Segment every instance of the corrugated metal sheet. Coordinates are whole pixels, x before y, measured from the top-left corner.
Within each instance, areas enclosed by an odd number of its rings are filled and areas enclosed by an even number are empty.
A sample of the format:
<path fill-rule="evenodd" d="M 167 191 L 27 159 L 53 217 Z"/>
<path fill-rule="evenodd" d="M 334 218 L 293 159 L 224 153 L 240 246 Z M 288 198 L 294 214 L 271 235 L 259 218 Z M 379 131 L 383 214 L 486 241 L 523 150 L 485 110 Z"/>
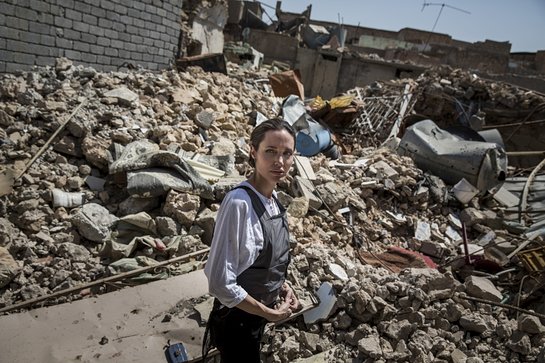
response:
<path fill-rule="evenodd" d="M 527 199 L 526 217 L 532 222 L 526 224 L 533 225 L 545 220 L 545 175 L 537 175 L 529 187 L 529 191 Z M 512 177 L 506 179 L 503 187 L 520 199 L 528 178 L 526 177 Z M 519 221 L 519 205 L 505 209 L 505 219 L 512 221 Z"/>

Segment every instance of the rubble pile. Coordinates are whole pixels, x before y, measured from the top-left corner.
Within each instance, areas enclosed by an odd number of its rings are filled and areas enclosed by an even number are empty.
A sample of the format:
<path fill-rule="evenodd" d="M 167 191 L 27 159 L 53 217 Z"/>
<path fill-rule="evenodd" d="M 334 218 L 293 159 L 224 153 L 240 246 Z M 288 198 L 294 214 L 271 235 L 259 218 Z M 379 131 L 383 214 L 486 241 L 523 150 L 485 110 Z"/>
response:
<path fill-rule="evenodd" d="M 159 198 L 135 198 L 127 193 L 125 176 L 120 173 L 110 174 L 108 168 L 112 160 L 112 150 L 139 140 L 147 140 L 158 149 L 178 148 L 186 152 L 217 155 L 233 155 L 240 137 L 247 141 L 251 128 L 245 115 L 257 108 L 272 118 L 273 99 L 260 90 L 261 85 L 241 82 L 221 74 L 204 73 L 200 68 L 191 68 L 186 72 L 169 71 L 154 73 L 143 70 L 131 72 L 100 73 L 91 68 L 73 65 L 68 60 L 59 59 L 55 66 L 17 74 L 4 74 L 0 83 L 1 104 L 0 119 L 4 133 L 1 141 L 0 158 L 3 169 L 12 169 L 17 176 L 24 170 L 31 158 L 44 148 L 44 152 L 13 185 L 13 191 L 0 199 L 0 258 L 10 263 L 2 266 L 2 294 L 0 300 L 2 306 L 43 295 L 96 279 L 106 274 L 106 265 L 120 257 L 119 248 L 108 246 L 119 253 L 110 253 L 102 244 L 110 235 L 113 226 L 121 218 L 141 212 L 153 212 L 139 219 L 152 227 L 140 229 L 153 237 L 166 238 L 185 233 L 189 242 L 173 250 L 174 241 L 164 240 L 168 247 L 163 254 L 151 239 L 131 248 L 131 256 L 138 255 L 163 259 L 206 247 L 201 243 L 202 228 L 190 228 L 201 201 L 197 195 L 193 211 L 178 206 L 193 197 L 186 193 L 163 195 Z M 47 141 L 66 119 L 68 122 L 51 147 L 46 146 Z M 83 101 L 85 106 L 69 120 L 69 114 Z M 126 248 L 122 254 L 129 257 Z"/>
<path fill-rule="evenodd" d="M 248 174 L 249 136 L 256 111 L 267 117 L 275 117 L 281 108 L 266 83 L 266 71 L 254 72 L 230 65 L 231 77 L 190 66 L 185 72 L 133 70 L 104 73 L 59 58 L 54 66 L 0 77 L 0 175 L 11 169 L 15 176 L 12 190 L 0 196 L 0 308 L 176 257 L 205 249 L 211 240 L 215 215 L 224 194 Z M 385 148 L 366 147 L 364 142 L 350 145 L 351 152 L 334 161 L 320 154 L 309 159 L 311 169 L 304 173 L 297 161 L 290 176 L 279 185 L 279 199 L 288 209 L 293 242 L 293 260 L 289 277 L 301 297 L 312 294 L 327 282 L 336 298 L 324 317 L 307 324 L 299 318 L 277 327 L 264 350 L 270 362 L 288 362 L 321 354 L 334 361 L 399 362 L 509 362 L 543 360 L 544 327 L 537 317 L 529 314 L 517 317 L 507 310 L 469 300 L 468 296 L 499 303 L 511 296 L 507 287 L 499 286 L 482 277 L 460 273 L 450 265 L 459 260 L 463 221 L 469 228 L 469 238 L 486 238 L 498 224 L 499 215 L 481 208 L 476 198 L 467 207 L 450 199 L 447 185 L 438 177 L 424 173 L 410 159 Z M 170 266 L 161 273 L 138 277 L 140 282 L 179 274 L 203 266 L 196 260 L 183 265 Z M 61 296 L 46 303 L 53 304 L 104 291 L 82 290 L 78 296 Z M 385 264 L 387 253 L 407 258 Z M 495 238 L 508 242 L 510 235 L 496 231 Z M 419 84 L 433 85 L 432 76 L 418 80 Z M 203 176 L 203 165 L 212 176 Z"/>
<path fill-rule="evenodd" d="M 481 78 L 473 73 L 460 69 L 454 69 L 445 66 L 435 68 L 424 73 L 417 79 L 421 92 L 420 98 L 415 107 L 415 111 L 436 120 L 451 123 L 482 111 L 481 117 L 486 117 L 486 123 L 496 125 L 511 121 L 517 118 L 521 119 L 530 113 L 542 113 L 545 100 L 545 95 L 501 82 L 496 82 Z M 451 102 L 455 99 L 459 102 Z"/>
<path fill-rule="evenodd" d="M 328 319 L 318 323 L 308 324 L 303 331 L 295 327 L 277 328 L 268 345 L 268 362 L 286 362 L 324 352 L 328 362 L 345 362 L 349 361 L 372 362 L 512 362 L 543 361 L 544 328 L 538 317 L 522 314 L 517 319 L 508 317 L 504 312 L 495 310 L 488 305 L 476 303 L 464 299 L 465 294 L 499 302 L 502 295 L 487 278 L 471 277 L 462 284 L 448 273 L 444 274 L 432 269 L 406 269 L 398 275 L 392 274 L 386 270 L 354 263 L 349 254 L 317 245 L 304 245 L 294 260 L 295 267 L 306 285 L 317 289 L 322 281 L 330 282 L 336 294 L 334 307 L 326 315 Z"/>

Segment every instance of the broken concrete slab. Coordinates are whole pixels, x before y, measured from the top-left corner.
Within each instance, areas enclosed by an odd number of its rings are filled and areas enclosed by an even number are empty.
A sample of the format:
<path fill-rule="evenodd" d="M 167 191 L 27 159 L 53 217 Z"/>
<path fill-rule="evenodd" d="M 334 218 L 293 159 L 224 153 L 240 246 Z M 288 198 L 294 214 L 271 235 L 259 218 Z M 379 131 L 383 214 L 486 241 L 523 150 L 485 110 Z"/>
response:
<path fill-rule="evenodd" d="M 295 156 L 294 161 L 294 163 L 297 169 L 298 174 L 302 177 L 312 181 L 316 180 L 316 174 L 315 174 L 311 164 L 309 158 L 302 156 Z"/>
<path fill-rule="evenodd" d="M 12 169 L 4 169 L 4 170 L 0 170 L 0 197 L 11 193 L 13 189 L 13 184 L 15 181 L 15 175 Z"/>
<path fill-rule="evenodd" d="M 338 279 L 342 281 L 348 281 L 349 279 L 347 274 L 343 267 L 339 265 L 334 263 L 330 263 L 327 267 L 330 274 L 336 279 Z"/>
<path fill-rule="evenodd" d="M 377 334 L 373 334 L 369 336 L 361 339 L 358 343 L 358 350 L 366 356 L 373 359 L 377 359 L 381 357 L 383 353 L 380 342 L 380 338 Z"/>
<path fill-rule="evenodd" d="M 138 99 L 138 95 L 132 91 L 125 87 L 120 87 L 109 91 L 104 94 L 104 97 L 111 98 L 115 98 L 119 104 L 125 106 L 129 106 Z"/>
<path fill-rule="evenodd" d="M 309 199 L 304 196 L 293 198 L 292 199 L 287 209 L 288 214 L 292 216 L 292 217 L 301 218 L 305 217 L 307 215 L 309 208 Z"/>
<path fill-rule="evenodd" d="M 486 278 L 477 276 L 469 276 L 464 283 L 467 293 L 471 296 L 487 300 L 498 302 L 502 301 L 503 297 L 502 293 L 498 290 L 490 280 Z"/>
<path fill-rule="evenodd" d="M 521 314 L 517 320 L 518 324 L 518 330 L 525 333 L 534 334 L 540 334 L 545 332 L 545 328 L 538 317 L 526 314 Z"/>
<path fill-rule="evenodd" d="M 467 181 L 465 178 L 463 178 L 453 186 L 451 190 L 452 193 L 460 203 L 465 204 L 469 203 L 473 198 L 479 194 L 480 190 Z"/>
<path fill-rule="evenodd" d="M 187 305 L 207 294 L 206 288 L 207 284 L 203 269 L 191 273 L 139 286 L 126 288 L 115 292 L 52 307 L 35 309 L 32 313 L 24 312 L 0 317 L 0 324 L 3 328 L 0 334 L 0 348 L 3 360 L 11 362 L 32 360 L 39 355 L 43 363 L 64 362 L 77 360 L 90 361 L 100 357 L 101 362 L 113 362 L 128 361 L 144 363 L 164 360 L 164 346 L 169 342 L 182 341 L 192 358 L 200 357 L 204 326 L 198 324 L 191 316 L 195 310 L 182 308 L 184 302 Z M 33 349 L 29 350 L 25 345 L 17 344 L 21 341 L 33 341 Z M 168 321 L 164 319 L 167 314 L 172 318 Z"/>
<path fill-rule="evenodd" d="M 303 196 L 309 200 L 309 206 L 315 209 L 319 209 L 321 207 L 322 203 L 321 199 L 316 196 L 313 192 L 315 188 L 311 181 L 302 177 L 296 176 L 294 179 L 294 186 L 299 196 Z"/>
<path fill-rule="evenodd" d="M 171 217 L 183 226 L 189 229 L 197 216 L 201 202 L 199 196 L 194 195 L 187 193 L 182 193 L 175 191 L 170 191 L 167 195 L 163 208 L 163 211 L 166 215 Z"/>
<path fill-rule="evenodd" d="M 100 205 L 95 203 L 89 203 L 82 206 L 71 219 L 73 224 L 75 225 L 81 235 L 87 239 L 94 242 L 103 242 L 110 237 L 112 225 L 119 219 L 116 216 L 110 213 L 107 209 Z"/>
<path fill-rule="evenodd" d="M 0 246 L 0 289 L 7 285 L 13 280 L 20 269 L 19 265 L 6 248 Z"/>
<path fill-rule="evenodd" d="M 514 207 L 520 204 L 520 200 L 516 195 L 512 193 L 503 186 L 493 195 L 494 200 L 495 200 L 502 205 L 509 208 L 510 207 Z"/>
<path fill-rule="evenodd" d="M 431 227 L 429 223 L 425 221 L 422 221 L 418 220 L 417 223 L 415 231 L 415 238 L 420 241 L 429 241 L 431 237 Z"/>
<path fill-rule="evenodd" d="M 374 169 L 376 171 L 377 177 L 380 180 L 389 179 L 395 182 L 395 181 L 399 179 L 399 173 L 384 161 L 382 160 L 381 160 L 369 166 L 370 169 Z"/>
<path fill-rule="evenodd" d="M 459 322 L 462 327 L 467 330 L 470 331 L 485 335 L 490 335 L 490 333 L 494 331 L 497 325 L 497 321 L 492 317 L 488 315 L 480 314 L 476 312 L 470 312 L 465 314 L 460 318 Z"/>
<path fill-rule="evenodd" d="M 348 191 L 339 184 L 335 182 L 329 182 L 324 184 L 318 185 L 315 189 L 317 193 L 328 207 L 331 211 L 335 212 L 345 205 L 346 200 Z"/>

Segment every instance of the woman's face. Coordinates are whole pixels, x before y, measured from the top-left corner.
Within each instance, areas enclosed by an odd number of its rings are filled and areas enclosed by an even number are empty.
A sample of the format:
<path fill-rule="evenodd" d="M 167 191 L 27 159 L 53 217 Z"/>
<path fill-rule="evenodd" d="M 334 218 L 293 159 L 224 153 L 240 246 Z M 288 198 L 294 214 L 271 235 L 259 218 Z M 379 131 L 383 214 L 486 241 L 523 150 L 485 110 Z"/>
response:
<path fill-rule="evenodd" d="M 272 130 L 266 132 L 264 137 L 258 146 L 257 150 L 252 146 L 251 153 L 255 161 L 255 172 L 261 177 L 272 183 L 276 183 L 286 176 L 293 162 L 295 149 L 293 136 L 287 130 Z"/>

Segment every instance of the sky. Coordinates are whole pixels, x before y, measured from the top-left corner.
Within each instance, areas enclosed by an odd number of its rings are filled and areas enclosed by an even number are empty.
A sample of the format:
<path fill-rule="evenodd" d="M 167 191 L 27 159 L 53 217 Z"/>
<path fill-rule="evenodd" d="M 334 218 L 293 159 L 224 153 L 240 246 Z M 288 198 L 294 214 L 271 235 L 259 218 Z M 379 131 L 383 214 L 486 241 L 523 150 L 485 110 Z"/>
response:
<path fill-rule="evenodd" d="M 511 52 L 534 52 L 538 50 L 545 50 L 545 0 L 455 0 L 434 2 L 418 0 L 290 0 L 284 0 L 281 7 L 284 11 L 301 13 L 312 3 L 311 19 L 336 22 L 340 21 L 345 24 L 396 31 L 406 27 L 430 31 L 435 27 L 434 32 L 446 34 L 457 40 L 470 42 L 481 41 L 488 39 L 496 41 L 508 41 L 512 44 Z M 274 9 L 264 6 L 265 11 L 275 20 Z M 277 0 L 260 0 L 264 4 L 274 7 Z M 432 4 L 423 8 L 424 3 Z"/>

